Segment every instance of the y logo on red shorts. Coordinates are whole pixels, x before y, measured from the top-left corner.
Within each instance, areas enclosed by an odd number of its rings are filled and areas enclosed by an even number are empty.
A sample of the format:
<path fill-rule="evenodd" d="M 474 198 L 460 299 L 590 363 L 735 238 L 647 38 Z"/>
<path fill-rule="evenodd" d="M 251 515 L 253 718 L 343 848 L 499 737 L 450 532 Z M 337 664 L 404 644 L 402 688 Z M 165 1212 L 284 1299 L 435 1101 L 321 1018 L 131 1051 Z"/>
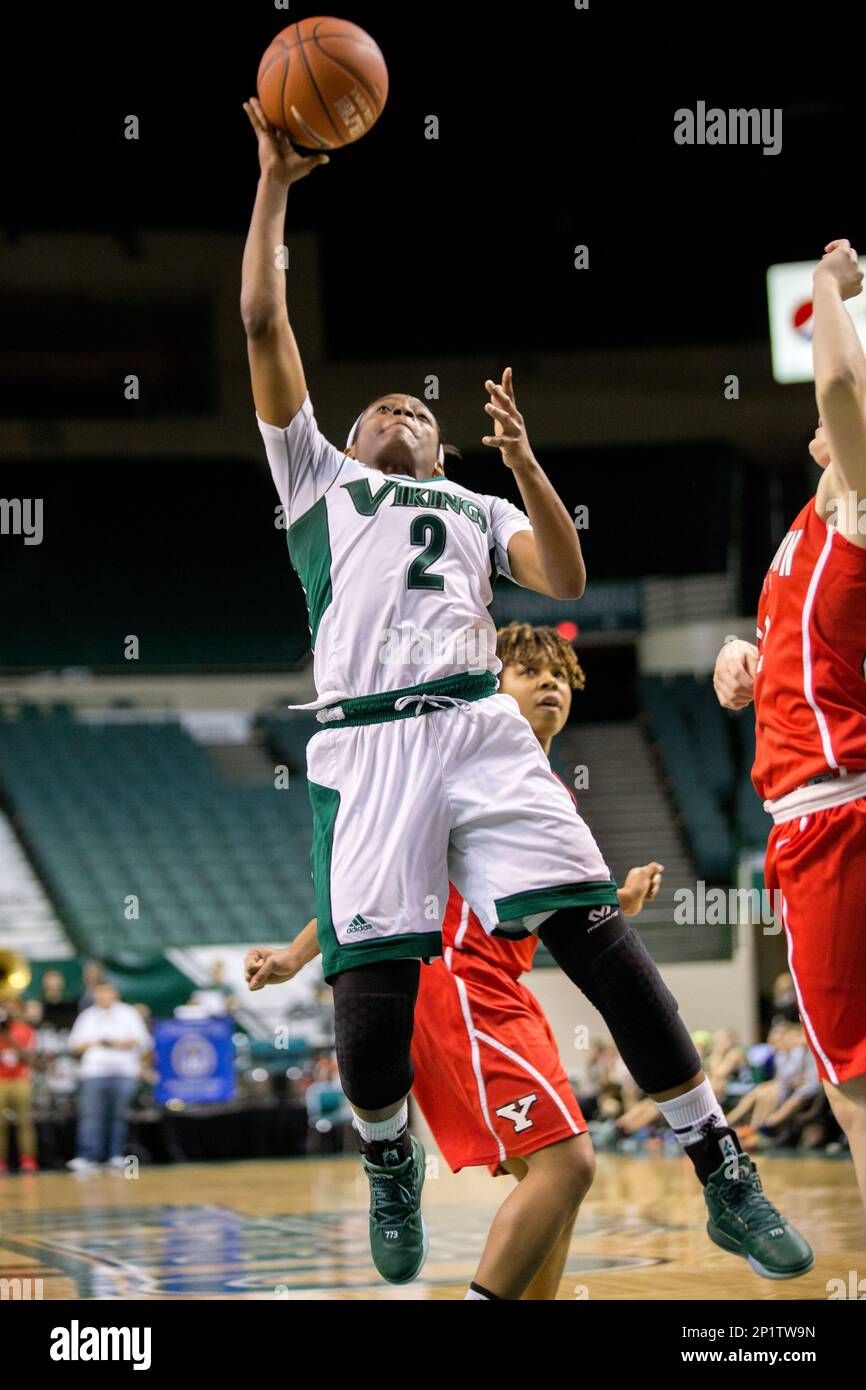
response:
<path fill-rule="evenodd" d="M 515 1133 L 521 1132 L 526 1129 L 533 1127 L 533 1121 L 527 1118 L 529 1107 L 538 1100 L 537 1093 L 533 1093 L 498 1108 L 495 1113 L 503 1118 L 511 1121 L 514 1125 Z"/>

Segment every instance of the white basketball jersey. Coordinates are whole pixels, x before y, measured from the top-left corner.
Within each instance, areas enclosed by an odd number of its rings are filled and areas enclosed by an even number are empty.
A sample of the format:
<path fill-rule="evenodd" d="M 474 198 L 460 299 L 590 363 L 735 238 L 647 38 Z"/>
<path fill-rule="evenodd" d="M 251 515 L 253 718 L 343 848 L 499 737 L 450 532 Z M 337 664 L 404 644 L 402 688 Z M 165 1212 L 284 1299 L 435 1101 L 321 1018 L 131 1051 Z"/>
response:
<path fill-rule="evenodd" d="M 341 700 L 411 687 L 469 671 L 502 670 L 495 652 L 495 627 L 487 610 L 492 598 L 491 580 L 497 572 L 511 578 L 506 547 L 515 532 L 531 529 L 527 515 L 502 498 L 474 493 L 448 478 L 421 481 L 382 473 L 348 457 L 320 435 L 308 396 L 289 426 L 282 430 L 257 418 L 285 519 L 290 557 L 306 594 L 313 650 L 317 700 L 307 708 L 318 708 Z"/>

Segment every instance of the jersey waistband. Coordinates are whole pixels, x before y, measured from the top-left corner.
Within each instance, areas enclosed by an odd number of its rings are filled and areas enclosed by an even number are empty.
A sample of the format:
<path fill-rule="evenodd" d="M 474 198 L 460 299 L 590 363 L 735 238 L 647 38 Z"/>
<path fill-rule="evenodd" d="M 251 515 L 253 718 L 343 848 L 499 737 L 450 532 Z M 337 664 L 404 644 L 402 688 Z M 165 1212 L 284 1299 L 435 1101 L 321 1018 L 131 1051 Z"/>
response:
<path fill-rule="evenodd" d="M 495 694 L 498 688 L 498 679 L 492 672 L 462 673 L 402 689 L 344 700 L 317 711 L 316 719 L 326 727 L 355 727 L 368 724 L 387 722 L 433 712 L 438 709 L 464 705 Z"/>
<path fill-rule="evenodd" d="M 764 801 L 763 806 L 777 824 L 854 800 L 866 796 L 866 772 L 854 774 L 827 775 L 826 779 L 815 779 L 774 801 Z"/>

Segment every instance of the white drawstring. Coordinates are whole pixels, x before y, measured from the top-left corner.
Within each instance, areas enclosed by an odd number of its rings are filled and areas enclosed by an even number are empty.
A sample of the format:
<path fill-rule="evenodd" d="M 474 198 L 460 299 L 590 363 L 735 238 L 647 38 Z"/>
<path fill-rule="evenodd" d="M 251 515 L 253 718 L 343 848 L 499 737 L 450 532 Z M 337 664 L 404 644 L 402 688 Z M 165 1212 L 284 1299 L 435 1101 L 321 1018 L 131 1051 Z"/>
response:
<path fill-rule="evenodd" d="M 425 705 L 429 705 L 432 709 L 441 709 L 448 706 L 464 708 L 469 706 L 471 702 L 458 697 L 452 697 L 445 695 L 437 696 L 423 693 L 401 697 L 395 702 L 394 709 L 400 713 L 412 703 L 416 704 L 415 715 L 419 715 Z"/>

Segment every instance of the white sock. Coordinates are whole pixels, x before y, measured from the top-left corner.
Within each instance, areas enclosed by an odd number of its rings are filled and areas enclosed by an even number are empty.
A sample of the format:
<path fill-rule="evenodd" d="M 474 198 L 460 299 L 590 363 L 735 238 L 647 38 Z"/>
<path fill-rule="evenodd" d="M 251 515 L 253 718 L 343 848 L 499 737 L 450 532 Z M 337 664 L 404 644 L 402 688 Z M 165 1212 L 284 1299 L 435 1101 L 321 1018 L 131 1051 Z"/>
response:
<path fill-rule="evenodd" d="M 709 1081 L 705 1079 L 700 1085 L 682 1095 L 670 1100 L 655 1102 L 683 1148 L 696 1143 L 702 1138 L 702 1128 L 709 1119 L 714 1120 L 717 1127 L 727 1127 L 727 1121 Z"/>
<path fill-rule="evenodd" d="M 490 1301 L 485 1295 L 479 1292 L 474 1289 L 470 1288 L 467 1292 L 464 1298 L 464 1301 L 471 1300 Z"/>
<path fill-rule="evenodd" d="M 365 1121 L 355 1114 L 353 1124 L 364 1142 L 371 1142 L 397 1139 L 408 1124 L 408 1104 L 405 1100 L 399 1111 L 389 1118 L 383 1121 L 375 1122 Z"/>

